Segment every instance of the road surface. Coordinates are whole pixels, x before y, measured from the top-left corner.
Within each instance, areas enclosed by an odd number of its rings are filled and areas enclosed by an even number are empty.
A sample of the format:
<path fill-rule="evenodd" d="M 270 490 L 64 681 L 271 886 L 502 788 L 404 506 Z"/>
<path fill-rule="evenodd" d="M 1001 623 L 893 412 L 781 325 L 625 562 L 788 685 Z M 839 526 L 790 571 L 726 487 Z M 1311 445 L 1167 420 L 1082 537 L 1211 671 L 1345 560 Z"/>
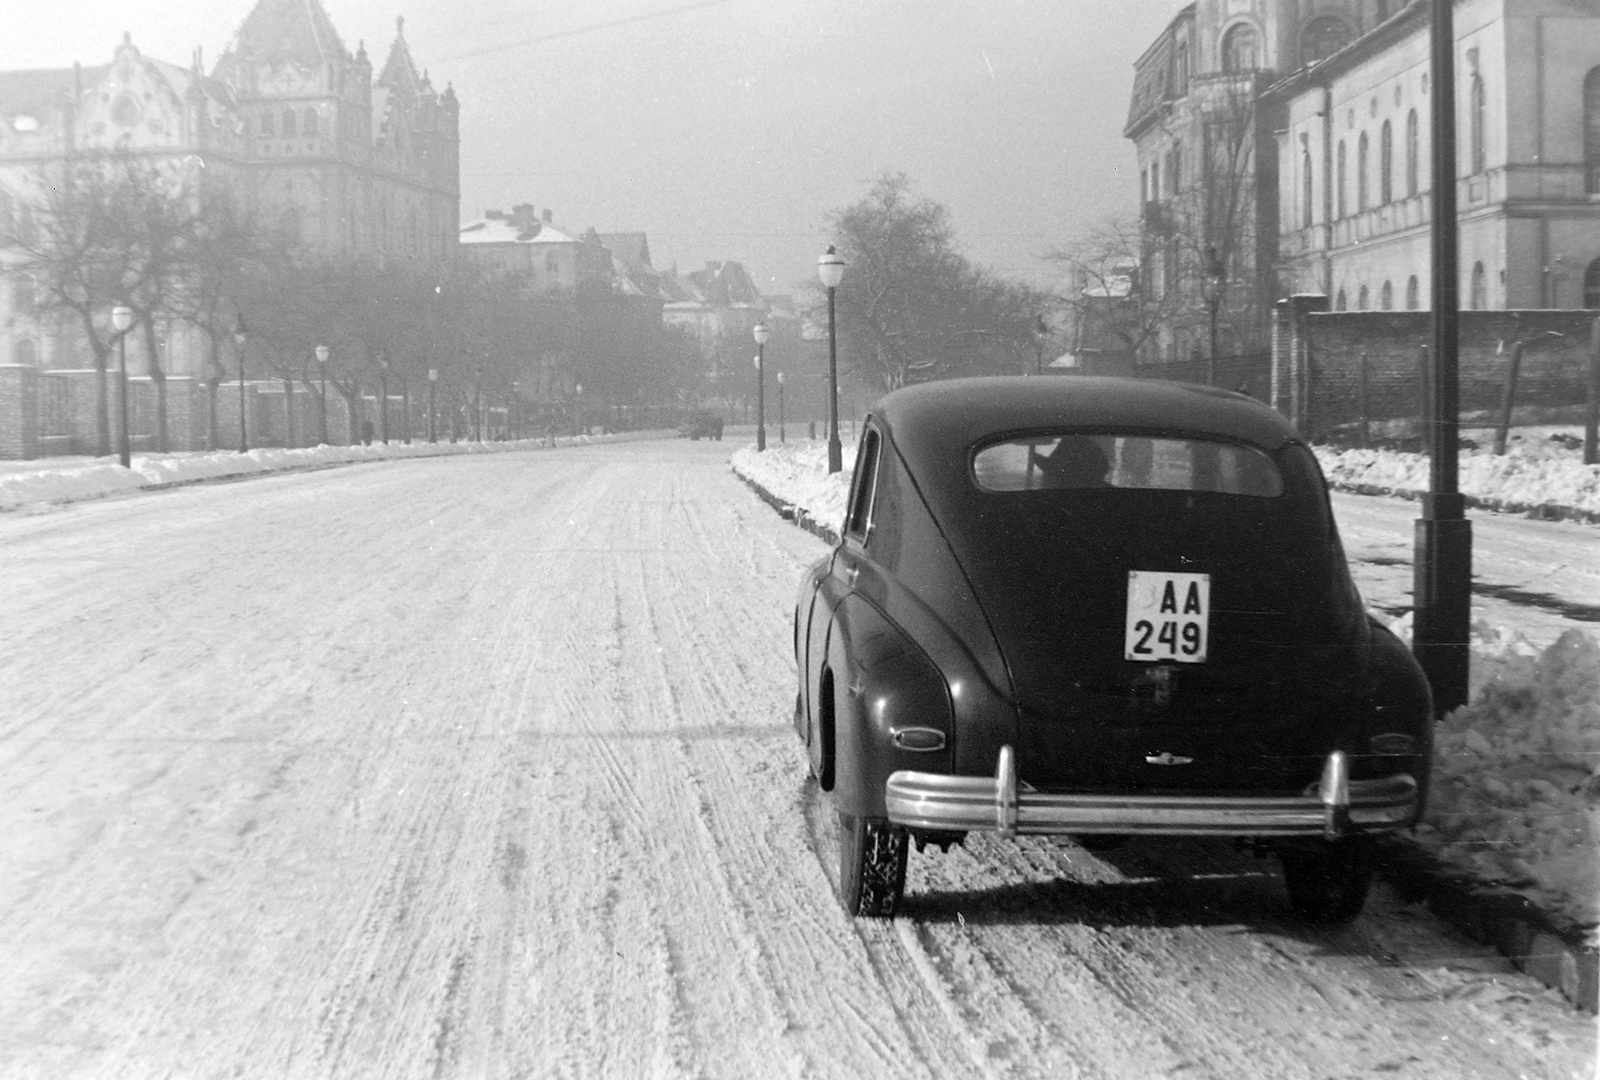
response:
<path fill-rule="evenodd" d="M 886 923 L 848 920 L 833 897 L 834 832 L 793 737 L 789 609 L 801 569 L 824 545 L 775 516 L 728 473 L 726 445 L 677 441 L 383 463 L 118 498 L 0 520 L 0 1077 L 1227 1077 L 1234 1080 L 1387 1076 L 1431 1079 L 1590 1076 L 1594 1027 L 1551 992 L 1380 888 L 1361 921 L 1335 932 L 1296 923 L 1274 868 L 1218 844 L 1146 840 L 1098 857 L 1066 841 L 975 839 L 966 851 L 912 856 L 905 917 Z"/>

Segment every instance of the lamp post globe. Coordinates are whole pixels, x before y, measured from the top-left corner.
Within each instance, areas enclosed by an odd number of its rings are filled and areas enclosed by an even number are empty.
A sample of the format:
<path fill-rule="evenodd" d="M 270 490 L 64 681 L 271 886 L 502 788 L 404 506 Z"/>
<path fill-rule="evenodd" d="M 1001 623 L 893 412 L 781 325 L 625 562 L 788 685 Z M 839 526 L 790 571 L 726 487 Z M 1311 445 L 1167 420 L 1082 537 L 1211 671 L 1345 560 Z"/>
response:
<path fill-rule="evenodd" d="M 239 369 L 239 393 L 240 453 L 248 453 L 246 417 L 245 372 L 246 346 L 248 338 L 248 330 L 241 315 L 236 315 L 236 321 L 232 331 L 232 335 L 236 346 Z"/>
<path fill-rule="evenodd" d="M 326 367 L 330 352 L 329 347 L 325 345 L 317 345 L 314 351 L 318 363 L 320 376 L 321 424 L 321 443 L 328 444 L 326 381 Z"/>
<path fill-rule="evenodd" d="M 836 291 L 842 280 L 846 261 L 837 253 L 835 245 L 829 244 L 817 261 L 818 278 L 828 293 L 829 337 L 828 442 L 828 473 L 836 473 L 842 470 L 842 450 L 839 438 L 838 419 L 837 345 L 836 330 Z"/>
<path fill-rule="evenodd" d="M 117 333 L 119 348 L 119 398 L 120 430 L 118 448 L 120 465 L 131 469 L 131 442 L 128 415 L 128 386 L 126 364 L 126 337 L 134 322 L 133 311 L 126 306 L 119 304 L 112 309 L 112 324 Z"/>
<path fill-rule="evenodd" d="M 757 445 L 758 452 L 764 452 L 766 444 L 764 413 L 764 346 L 770 335 L 769 327 L 762 321 L 753 326 L 752 334 L 759 348 L 755 361 L 757 376 L 758 404 Z"/>

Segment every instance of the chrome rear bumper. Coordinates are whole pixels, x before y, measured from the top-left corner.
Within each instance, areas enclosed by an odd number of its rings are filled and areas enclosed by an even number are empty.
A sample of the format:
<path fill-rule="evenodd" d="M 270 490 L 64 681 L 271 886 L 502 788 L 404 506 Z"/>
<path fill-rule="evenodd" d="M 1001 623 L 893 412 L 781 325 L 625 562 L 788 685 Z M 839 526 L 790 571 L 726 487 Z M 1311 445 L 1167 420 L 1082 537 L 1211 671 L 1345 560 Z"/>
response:
<path fill-rule="evenodd" d="M 1419 797 L 1418 782 L 1407 773 L 1373 780 L 1350 781 L 1345 753 L 1337 750 L 1328 755 L 1320 781 L 1299 796 L 1259 796 L 1240 794 L 1179 796 L 1132 794 L 1054 794 L 1019 789 L 1012 747 L 1001 748 L 994 777 L 967 777 L 906 770 L 894 772 L 886 783 L 887 816 L 893 823 L 908 827 L 950 831 L 995 831 L 1002 835 L 1080 833 L 1282 836 L 1317 835 L 1333 838 L 1346 834 L 1397 830 L 1413 820 Z"/>

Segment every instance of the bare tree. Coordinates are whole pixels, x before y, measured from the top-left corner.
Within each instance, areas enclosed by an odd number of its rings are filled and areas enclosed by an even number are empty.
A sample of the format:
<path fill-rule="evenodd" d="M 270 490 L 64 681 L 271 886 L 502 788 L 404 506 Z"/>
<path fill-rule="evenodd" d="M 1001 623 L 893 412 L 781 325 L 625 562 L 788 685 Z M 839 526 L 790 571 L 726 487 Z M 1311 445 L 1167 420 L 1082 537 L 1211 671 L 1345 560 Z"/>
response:
<path fill-rule="evenodd" d="M 828 223 L 850 268 L 836 295 L 840 338 L 847 361 L 864 381 L 891 390 L 909 383 L 956 375 L 1027 370 L 1034 355 L 1034 326 L 1045 300 L 1028 287 L 1003 281 L 971 265 L 957 250 L 946 207 L 914 195 L 905 174 L 887 174 L 876 180 L 863 200 L 829 214 Z"/>
<path fill-rule="evenodd" d="M 1061 269 L 1065 284 L 1053 299 L 1066 325 L 1066 335 L 1073 353 L 1107 352 L 1116 365 L 1132 363 L 1165 331 L 1170 330 L 1182 313 L 1180 292 L 1155 286 L 1145 279 L 1145 228 L 1138 219 L 1110 218 L 1088 231 L 1075 242 L 1046 251 L 1044 257 Z"/>

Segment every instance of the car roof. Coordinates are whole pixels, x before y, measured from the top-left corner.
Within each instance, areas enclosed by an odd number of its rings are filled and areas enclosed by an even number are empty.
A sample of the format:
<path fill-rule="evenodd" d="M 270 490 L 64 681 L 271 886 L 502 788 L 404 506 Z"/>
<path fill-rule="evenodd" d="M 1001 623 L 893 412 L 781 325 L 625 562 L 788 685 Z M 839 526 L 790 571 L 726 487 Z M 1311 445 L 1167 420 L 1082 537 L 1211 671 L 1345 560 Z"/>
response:
<path fill-rule="evenodd" d="M 953 449 L 964 458 L 966 449 L 992 436 L 1043 429 L 1091 429 L 1181 433 L 1249 443 L 1272 452 L 1300 439 L 1291 424 L 1276 411 L 1245 395 L 1209 386 L 1153 380 L 1088 376 L 994 376 L 943 380 L 902 388 L 883 396 L 874 411 L 915 473 L 948 462 Z"/>

